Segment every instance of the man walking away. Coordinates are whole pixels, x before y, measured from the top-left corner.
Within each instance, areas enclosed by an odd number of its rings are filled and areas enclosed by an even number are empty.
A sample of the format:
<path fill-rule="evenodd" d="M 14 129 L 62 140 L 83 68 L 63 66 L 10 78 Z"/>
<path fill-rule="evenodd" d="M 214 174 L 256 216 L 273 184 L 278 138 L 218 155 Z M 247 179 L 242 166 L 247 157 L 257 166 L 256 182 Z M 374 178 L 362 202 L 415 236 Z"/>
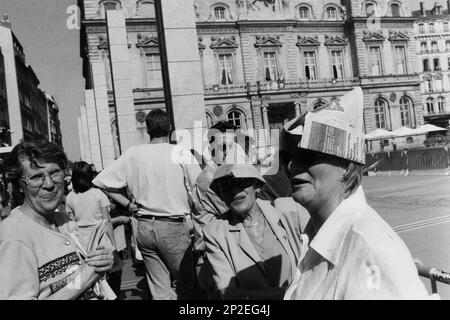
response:
<path fill-rule="evenodd" d="M 137 243 L 144 260 L 150 290 L 154 300 L 190 299 L 195 284 L 190 233 L 190 228 L 187 219 L 191 213 L 189 198 L 190 188 L 195 182 L 201 171 L 198 163 L 189 151 L 182 147 L 169 144 L 170 122 L 166 112 L 158 109 L 150 112 L 145 119 L 151 143 L 132 147 L 113 163 L 99 174 L 93 182 L 97 186 L 106 190 L 113 199 L 129 209 L 137 211 L 138 225 Z M 122 195 L 113 191 L 127 186 L 136 203 L 132 202 Z"/>

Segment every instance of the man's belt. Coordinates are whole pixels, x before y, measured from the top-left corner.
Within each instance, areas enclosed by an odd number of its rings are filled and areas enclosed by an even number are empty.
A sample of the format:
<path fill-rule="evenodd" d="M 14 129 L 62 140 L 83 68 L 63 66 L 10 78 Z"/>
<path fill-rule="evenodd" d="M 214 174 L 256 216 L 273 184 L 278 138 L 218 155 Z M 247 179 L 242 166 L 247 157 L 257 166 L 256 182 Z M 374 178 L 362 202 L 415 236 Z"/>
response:
<path fill-rule="evenodd" d="M 178 222 L 180 223 L 185 222 L 185 218 L 183 217 L 168 217 L 149 215 L 139 215 L 138 218 L 139 219 L 154 220 L 159 221 L 174 222 Z"/>

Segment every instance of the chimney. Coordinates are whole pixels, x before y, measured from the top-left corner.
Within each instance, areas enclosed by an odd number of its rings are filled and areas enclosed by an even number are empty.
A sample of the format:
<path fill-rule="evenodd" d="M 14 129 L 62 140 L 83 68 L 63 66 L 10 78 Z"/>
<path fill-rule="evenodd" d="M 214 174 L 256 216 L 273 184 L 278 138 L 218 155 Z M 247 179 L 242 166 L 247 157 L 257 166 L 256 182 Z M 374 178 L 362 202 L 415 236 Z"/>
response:
<path fill-rule="evenodd" d="M 0 22 L 1 26 L 11 29 L 11 23 L 9 19 L 7 14 L 5 12 L 3 15 L 3 18 Z"/>
<path fill-rule="evenodd" d="M 420 7 L 421 15 L 424 16 L 425 16 L 424 2 L 420 2 Z M 450 0 L 447 0 L 449 1 L 450 1 Z"/>

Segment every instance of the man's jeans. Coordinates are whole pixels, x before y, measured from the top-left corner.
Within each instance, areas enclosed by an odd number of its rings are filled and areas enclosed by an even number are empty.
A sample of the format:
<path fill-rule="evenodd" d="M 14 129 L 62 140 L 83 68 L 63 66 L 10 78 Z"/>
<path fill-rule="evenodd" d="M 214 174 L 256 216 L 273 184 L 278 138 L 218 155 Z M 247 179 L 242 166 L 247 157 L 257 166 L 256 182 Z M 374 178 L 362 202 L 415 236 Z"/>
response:
<path fill-rule="evenodd" d="M 142 218 L 138 220 L 137 243 L 143 257 L 147 275 L 147 279 L 152 296 L 154 300 L 178 300 L 191 299 L 195 285 L 195 277 L 192 253 L 192 244 L 189 229 L 187 222 L 180 222 L 162 221 Z"/>

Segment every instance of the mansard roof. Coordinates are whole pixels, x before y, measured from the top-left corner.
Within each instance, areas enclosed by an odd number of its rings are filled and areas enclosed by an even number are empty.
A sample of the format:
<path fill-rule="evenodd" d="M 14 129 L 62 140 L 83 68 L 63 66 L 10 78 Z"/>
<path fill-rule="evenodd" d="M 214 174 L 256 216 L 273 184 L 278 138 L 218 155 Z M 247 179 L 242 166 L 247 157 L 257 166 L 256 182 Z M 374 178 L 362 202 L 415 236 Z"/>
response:
<path fill-rule="evenodd" d="M 259 48 L 262 47 L 273 47 L 275 46 L 280 47 L 283 45 L 280 41 L 280 36 L 256 36 L 256 40 L 255 47 Z"/>
<path fill-rule="evenodd" d="M 320 44 L 317 36 L 313 37 L 304 37 L 298 36 L 298 40 L 296 45 L 299 47 L 318 46 L 320 46 Z"/>
<path fill-rule="evenodd" d="M 230 38 L 223 38 L 215 37 L 215 36 L 211 38 L 212 42 L 210 47 L 212 48 L 210 49 L 233 49 L 238 47 L 235 36 L 231 36 Z"/>

